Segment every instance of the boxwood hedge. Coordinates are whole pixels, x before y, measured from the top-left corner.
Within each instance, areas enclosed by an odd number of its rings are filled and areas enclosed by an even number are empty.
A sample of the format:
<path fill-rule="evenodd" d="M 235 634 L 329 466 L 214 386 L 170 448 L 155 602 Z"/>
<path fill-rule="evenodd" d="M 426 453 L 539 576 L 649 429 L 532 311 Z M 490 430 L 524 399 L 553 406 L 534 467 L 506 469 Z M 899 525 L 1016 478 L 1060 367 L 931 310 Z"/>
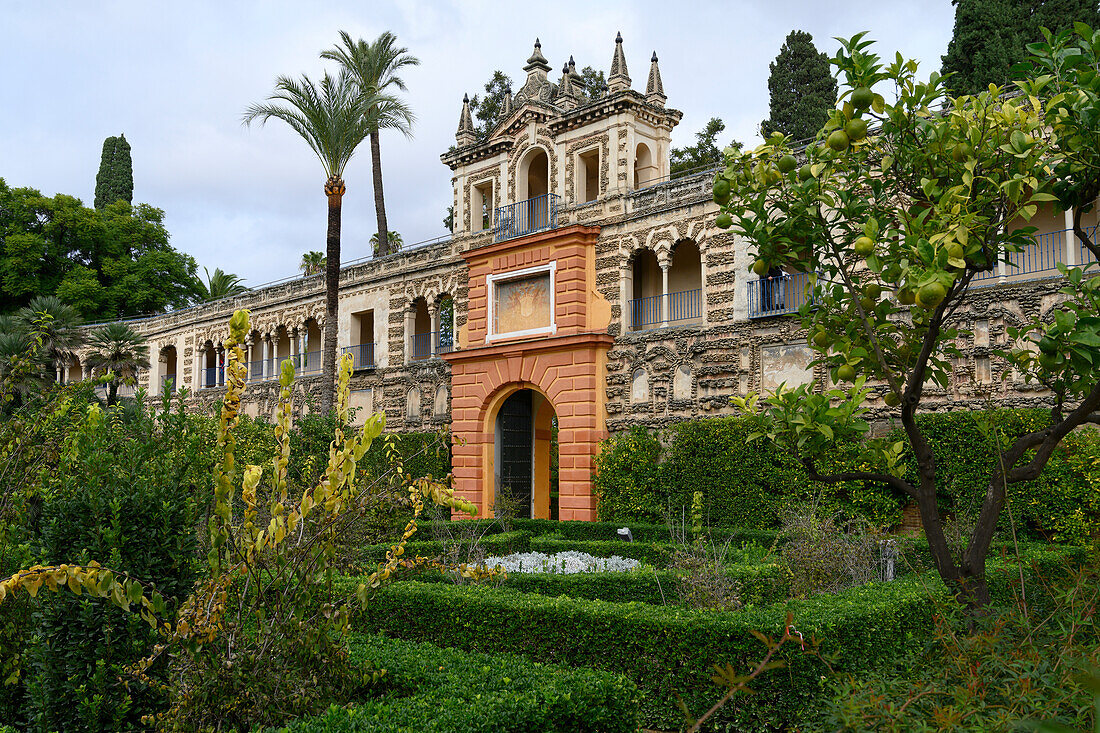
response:
<path fill-rule="evenodd" d="M 372 635 L 352 635 L 351 643 L 352 660 L 369 661 L 373 668 L 387 670 L 375 688 L 376 698 L 346 707 L 333 706 L 323 714 L 294 723 L 278 730 L 287 733 L 348 733 L 352 731 L 465 733 L 469 731 L 591 731 L 632 733 L 638 728 L 638 689 L 622 675 L 588 669 L 574 669 L 538 663 L 513 655 L 472 654 L 429 644 L 390 639 Z"/>
<path fill-rule="evenodd" d="M 925 575 L 919 583 L 913 579 L 863 586 L 835 596 L 822 596 L 734 613 L 695 611 L 674 607 L 530 595 L 512 589 L 401 582 L 384 589 L 354 622 L 358 630 L 382 632 L 407 639 L 452 645 L 468 651 L 495 651 L 522 654 L 532 660 L 623 673 L 636 683 L 642 695 L 639 707 L 643 726 L 668 729 L 679 726 L 684 720 L 676 705 L 677 695 L 698 715 L 722 694 L 710 681 L 711 665 L 729 663 L 746 670 L 764 655 L 765 648 L 752 632 L 780 635 L 788 609 L 801 633 L 821 640 L 823 650 L 835 655 L 831 667 L 838 672 L 866 672 L 884 660 L 893 659 L 931 627 L 931 610 L 924 584 L 937 582 Z M 795 652 L 786 654 L 789 667 L 769 673 L 752 685 L 757 693 L 723 709 L 716 724 L 734 730 L 786 729 L 794 725 L 818 703 L 829 668 L 822 659 Z M 359 580 L 351 577 L 345 581 L 353 587 Z"/>

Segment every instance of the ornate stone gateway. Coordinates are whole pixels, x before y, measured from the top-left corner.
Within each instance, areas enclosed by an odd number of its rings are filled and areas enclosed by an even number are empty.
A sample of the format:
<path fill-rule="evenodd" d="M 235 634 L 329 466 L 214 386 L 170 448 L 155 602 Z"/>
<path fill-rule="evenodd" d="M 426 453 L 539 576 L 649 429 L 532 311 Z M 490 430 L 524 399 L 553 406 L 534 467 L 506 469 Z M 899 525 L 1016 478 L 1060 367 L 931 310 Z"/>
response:
<path fill-rule="evenodd" d="M 605 389 L 607 352 L 614 340 L 607 332 L 612 307 L 595 289 L 595 244 L 600 228 L 575 225 L 478 247 L 463 254 L 469 266 L 469 318 L 458 334 L 459 349 L 442 356 L 452 367 L 452 433 L 454 437 L 453 468 L 458 493 L 477 504 L 482 512 L 489 512 L 506 488 L 535 518 L 550 518 L 550 460 L 552 420 L 557 415 L 559 428 L 559 518 L 594 520 L 595 508 L 591 488 L 592 461 L 606 432 Z"/>

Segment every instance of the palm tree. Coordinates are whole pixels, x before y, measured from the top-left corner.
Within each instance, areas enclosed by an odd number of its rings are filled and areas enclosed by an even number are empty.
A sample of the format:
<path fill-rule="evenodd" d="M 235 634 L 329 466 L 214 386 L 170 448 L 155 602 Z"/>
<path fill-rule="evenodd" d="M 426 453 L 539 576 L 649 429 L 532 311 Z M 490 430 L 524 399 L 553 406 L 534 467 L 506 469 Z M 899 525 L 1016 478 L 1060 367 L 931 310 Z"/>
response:
<path fill-rule="evenodd" d="M 305 277 L 321 273 L 325 271 L 326 263 L 326 259 L 323 253 L 318 251 L 310 251 L 302 255 L 303 256 L 299 267 Z"/>
<path fill-rule="evenodd" d="M 92 370 L 101 369 L 114 375 L 108 385 L 107 406 L 116 405 L 119 382 L 124 379 L 136 379 L 138 369 L 150 367 L 149 348 L 143 336 L 134 331 L 128 324 L 116 322 L 108 324 L 94 332 L 89 340 L 89 344 L 92 350 L 86 358 L 86 363 Z"/>
<path fill-rule="evenodd" d="M 371 129 L 367 109 L 392 99 L 381 93 L 368 95 L 362 94 L 345 69 L 335 77 L 326 73 L 317 84 L 304 74 L 299 81 L 283 76 L 277 78 L 274 93 L 268 98 L 269 103 L 251 105 L 243 117 L 246 126 L 257 120 L 262 124 L 273 118 L 283 121 L 302 137 L 321 161 L 327 178 L 323 190 L 328 198 L 327 249 L 325 260 L 326 308 L 322 370 L 321 412 L 325 415 L 331 410 L 334 396 L 342 197 L 346 190 L 343 172 L 358 146 L 368 135 Z"/>
<path fill-rule="evenodd" d="M 80 329 L 83 320 L 78 310 L 52 295 L 39 295 L 32 299 L 29 304 L 16 313 L 16 321 L 22 323 L 25 332 L 36 332 L 42 339 L 41 351 L 44 357 L 50 360 L 55 369 L 62 365 L 84 341 L 84 334 Z"/>
<path fill-rule="evenodd" d="M 395 231 L 389 231 L 387 239 L 388 243 L 388 253 L 393 253 L 399 251 L 403 245 L 403 240 L 400 234 Z M 380 245 L 378 233 L 371 236 L 370 242 L 375 257 L 381 256 L 383 253 Z"/>
<path fill-rule="evenodd" d="M 206 274 L 206 282 L 204 283 L 201 278 L 195 277 L 195 289 L 198 295 L 198 302 L 208 302 L 241 294 L 250 290 L 243 282 L 242 278 L 234 274 L 224 272 L 217 267 L 212 275 L 208 269 L 204 267 Z"/>
<path fill-rule="evenodd" d="M 361 94 L 368 97 L 387 91 L 390 86 L 405 92 L 408 88 L 398 74 L 404 67 L 419 65 L 419 59 L 409 54 L 407 48 L 397 46 L 396 35 L 386 30 L 372 44 L 362 40 L 354 41 L 346 31 L 340 31 L 342 45 L 321 53 L 321 57 L 338 63 L 355 78 Z M 390 253 L 388 224 L 385 210 L 380 153 L 380 129 L 394 129 L 411 138 L 411 129 L 415 116 L 407 104 L 392 95 L 368 106 L 366 112 L 370 127 L 370 140 L 378 242 L 375 253 L 381 256 Z"/>

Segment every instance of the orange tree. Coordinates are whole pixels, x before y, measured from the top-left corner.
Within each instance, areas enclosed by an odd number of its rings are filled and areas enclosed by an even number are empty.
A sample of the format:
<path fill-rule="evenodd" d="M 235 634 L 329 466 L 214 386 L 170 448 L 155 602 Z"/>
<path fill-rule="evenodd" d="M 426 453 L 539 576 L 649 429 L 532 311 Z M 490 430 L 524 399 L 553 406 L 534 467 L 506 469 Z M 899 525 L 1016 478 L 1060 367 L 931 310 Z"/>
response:
<path fill-rule="evenodd" d="M 1021 348 L 1000 353 L 1028 378 L 1042 381 L 1054 394 L 1053 424 L 999 445 L 999 461 L 991 469 L 977 524 L 961 557 L 950 552 L 936 500 L 937 467 L 930 444 L 915 420 L 928 383 L 948 385 L 955 340 L 961 335 L 958 314 L 977 278 L 1028 245 L 1035 228 L 1026 225 L 1043 203 L 1095 199 L 1098 166 L 1078 164 L 1095 186 L 1083 193 L 1076 187 L 1059 187 L 1056 173 L 1073 167 L 1051 114 L 1055 86 L 1065 95 L 1077 95 L 1079 79 L 1025 83 L 1015 97 L 994 86 L 975 96 L 950 98 L 938 73 L 919 81 L 916 62 L 900 57 L 884 65 L 861 34 L 844 41 L 832 61 L 846 84 L 838 106 L 800 161 L 786 137 L 774 135 L 752 152 L 727 151 L 727 165 L 714 182 L 714 199 L 723 207 L 716 224 L 740 234 L 756 257 L 752 270 L 762 276 L 776 266 L 810 274 L 807 303 L 799 313 L 812 347 L 836 383 L 852 385 L 818 394 L 812 385 L 734 400 L 743 410 L 759 416 L 760 433 L 797 455 L 813 479 L 825 482 L 862 481 L 888 484 L 916 501 L 938 572 L 960 601 L 977 610 L 990 600 L 984 569 L 993 532 L 1005 504 L 1006 485 L 1036 478 L 1060 440 L 1075 427 L 1094 419 L 1100 400 L 1095 364 L 1100 364 L 1100 278 L 1089 278 L 1080 270 L 1067 271 L 1064 304 L 1047 323 L 1036 321 L 1011 333 Z M 823 474 L 818 458 L 844 443 L 864 440 L 868 430 L 863 403 L 872 390 L 879 391 L 904 428 L 904 441 L 867 440 L 867 470 Z M 899 458 L 910 450 L 918 468 L 915 479 L 907 480 Z M 1091 90 L 1080 102 L 1081 118 L 1097 98 Z M 891 102 L 876 90 L 888 88 Z"/>

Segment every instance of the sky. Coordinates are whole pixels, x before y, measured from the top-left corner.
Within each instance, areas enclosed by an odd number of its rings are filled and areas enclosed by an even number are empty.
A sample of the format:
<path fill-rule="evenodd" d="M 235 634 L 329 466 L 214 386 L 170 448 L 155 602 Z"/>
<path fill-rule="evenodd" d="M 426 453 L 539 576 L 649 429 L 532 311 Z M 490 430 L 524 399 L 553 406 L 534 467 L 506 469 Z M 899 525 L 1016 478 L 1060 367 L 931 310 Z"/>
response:
<path fill-rule="evenodd" d="M 685 113 L 673 136 L 673 147 L 689 145 L 711 116 L 727 122 L 720 146 L 735 138 L 751 146 L 760 142 L 755 129 L 768 115 L 767 69 L 791 29 L 808 30 L 820 50 L 832 55 L 839 44 L 832 38 L 869 30 L 881 56 L 893 58 L 895 51 L 919 61 L 924 75 L 938 69 L 953 28 L 951 0 L 881 0 L 875 3 L 780 0 L 622 2 L 489 2 L 485 0 L 334 0 L 141 2 L 68 0 L 28 3 L 0 0 L 0 67 L 6 71 L 0 114 L 0 176 L 11 186 L 75 195 L 91 206 L 103 139 L 123 132 L 132 147 L 135 201 L 163 208 L 172 246 L 195 257 L 199 266 L 236 273 L 251 287 L 297 274 L 302 253 L 325 249 L 326 213 L 322 167 L 304 142 L 280 121 L 247 128 L 240 122 L 246 107 L 270 95 L 276 76 L 320 75 L 330 63 L 319 60 L 319 51 L 336 45 L 340 29 L 371 41 L 387 29 L 422 62 L 403 74 L 417 119 L 411 140 L 391 131 L 382 133 L 382 161 L 389 226 L 409 244 L 446 234 L 442 221 L 452 198 L 450 171 L 438 158 L 453 143 L 464 93 L 477 94 L 496 68 L 522 86 L 523 67 L 537 35 L 556 79 L 567 57 L 607 72 L 619 31 L 634 89 L 644 91 L 651 53 L 657 51 L 668 105 Z M 364 142 L 345 171 L 342 249 L 344 261 L 370 255 L 369 237 L 376 231 L 369 146 Z"/>

